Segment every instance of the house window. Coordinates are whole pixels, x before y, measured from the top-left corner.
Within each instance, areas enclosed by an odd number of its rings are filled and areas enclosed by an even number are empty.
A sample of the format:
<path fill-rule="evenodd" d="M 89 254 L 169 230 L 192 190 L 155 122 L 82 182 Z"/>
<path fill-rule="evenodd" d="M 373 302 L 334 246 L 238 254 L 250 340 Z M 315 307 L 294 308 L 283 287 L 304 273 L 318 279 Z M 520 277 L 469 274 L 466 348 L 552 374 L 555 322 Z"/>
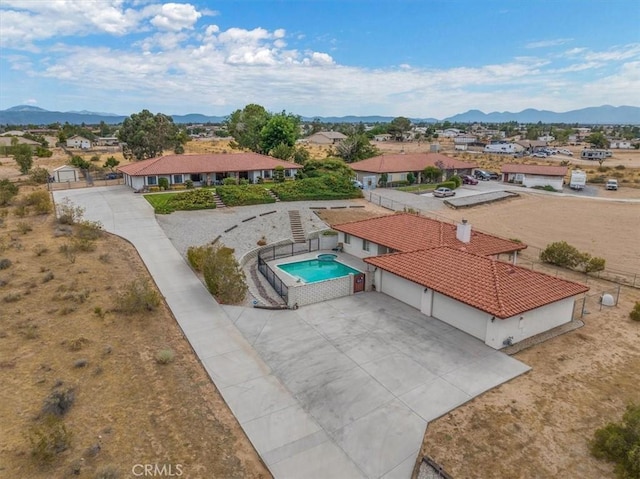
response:
<path fill-rule="evenodd" d="M 147 179 L 147 185 L 157 185 L 157 177 L 153 176 L 148 176 Z"/>
<path fill-rule="evenodd" d="M 183 175 L 181 174 L 177 175 L 173 175 L 173 183 L 176 184 L 183 183 Z"/>
<path fill-rule="evenodd" d="M 263 178 L 268 179 L 270 179 L 272 176 L 272 171 L 270 170 L 264 170 L 263 173 Z"/>
<path fill-rule="evenodd" d="M 351 238 L 349 234 L 345 233 L 344 236 L 344 243 L 346 244 L 350 244 L 350 240 Z"/>
<path fill-rule="evenodd" d="M 364 239 L 363 239 L 362 243 L 362 247 L 363 251 L 369 251 L 370 247 L 370 244 L 368 240 Z"/>
<path fill-rule="evenodd" d="M 191 181 L 195 182 L 199 182 L 202 181 L 201 176 L 201 174 L 191 174 L 190 177 Z"/>
<path fill-rule="evenodd" d="M 285 169 L 285 177 L 291 177 L 292 175 L 292 170 L 290 169 Z"/>

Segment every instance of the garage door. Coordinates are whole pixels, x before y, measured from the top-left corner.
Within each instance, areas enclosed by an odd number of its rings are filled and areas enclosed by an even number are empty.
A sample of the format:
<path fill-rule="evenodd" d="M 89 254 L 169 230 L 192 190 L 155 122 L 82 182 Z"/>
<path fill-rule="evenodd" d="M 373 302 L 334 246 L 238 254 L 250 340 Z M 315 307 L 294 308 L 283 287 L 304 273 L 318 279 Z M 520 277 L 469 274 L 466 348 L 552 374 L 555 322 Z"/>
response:
<path fill-rule="evenodd" d="M 432 316 L 449 324 L 485 342 L 486 333 L 487 314 L 441 294 L 435 293 L 434 295 Z"/>
<path fill-rule="evenodd" d="M 417 284 L 384 271 L 382 273 L 381 287 L 380 291 L 405 303 L 419 310 L 421 306 L 421 298 L 423 287 Z"/>

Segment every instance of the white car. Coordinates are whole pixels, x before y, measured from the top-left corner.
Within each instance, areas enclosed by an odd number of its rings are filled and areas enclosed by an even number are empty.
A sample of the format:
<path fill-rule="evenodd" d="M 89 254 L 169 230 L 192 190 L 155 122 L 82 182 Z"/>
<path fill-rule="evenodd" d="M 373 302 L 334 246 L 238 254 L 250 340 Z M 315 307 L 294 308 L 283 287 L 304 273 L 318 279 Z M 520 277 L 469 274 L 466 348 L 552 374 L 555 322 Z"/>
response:
<path fill-rule="evenodd" d="M 540 158 L 547 158 L 548 155 L 546 153 L 542 152 L 536 152 L 532 154 L 531 157 Z"/>
<path fill-rule="evenodd" d="M 433 193 L 434 198 L 435 197 L 440 197 L 438 198 L 444 197 L 455 196 L 455 191 L 454 191 L 449 188 L 444 187 L 440 187 L 436 189 L 435 189 Z"/>

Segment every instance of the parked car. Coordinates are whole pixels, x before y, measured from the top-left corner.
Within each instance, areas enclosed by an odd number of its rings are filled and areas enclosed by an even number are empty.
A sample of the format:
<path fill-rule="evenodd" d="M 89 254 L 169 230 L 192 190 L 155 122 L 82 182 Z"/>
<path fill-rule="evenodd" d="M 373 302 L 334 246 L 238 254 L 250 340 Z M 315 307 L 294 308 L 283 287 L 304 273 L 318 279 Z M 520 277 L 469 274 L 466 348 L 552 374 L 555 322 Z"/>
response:
<path fill-rule="evenodd" d="M 607 179 L 606 188 L 608 190 L 618 190 L 618 183 L 616 179 L 609 179 L 608 181 Z"/>
<path fill-rule="evenodd" d="M 489 181 L 491 178 L 489 173 L 483 170 L 475 170 L 474 175 L 476 179 L 484 181 Z"/>
<path fill-rule="evenodd" d="M 118 178 L 118 177 L 117 173 L 113 172 L 112 172 L 105 174 L 105 179 L 108 180 L 113 180 Z"/>
<path fill-rule="evenodd" d="M 536 152 L 532 154 L 531 157 L 538 158 L 547 158 L 548 155 L 546 153 L 542 152 Z"/>
<path fill-rule="evenodd" d="M 454 191 L 449 188 L 444 187 L 440 187 L 436 189 L 435 189 L 433 193 L 434 198 L 435 197 L 440 197 L 438 198 L 444 197 L 455 196 L 455 191 Z"/>
<path fill-rule="evenodd" d="M 490 181 L 491 180 L 496 180 L 500 179 L 500 174 L 499 174 L 495 172 L 488 171 Z"/>
<path fill-rule="evenodd" d="M 478 180 L 472 176 L 470 175 L 463 175 L 461 176 L 462 182 L 463 184 L 476 185 L 478 184 Z"/>
<path fill-rule="evenodd" d="M 363 183 L 356 179 L 352 180 L 352 186 L 362 189 L 363 189 Z"/>

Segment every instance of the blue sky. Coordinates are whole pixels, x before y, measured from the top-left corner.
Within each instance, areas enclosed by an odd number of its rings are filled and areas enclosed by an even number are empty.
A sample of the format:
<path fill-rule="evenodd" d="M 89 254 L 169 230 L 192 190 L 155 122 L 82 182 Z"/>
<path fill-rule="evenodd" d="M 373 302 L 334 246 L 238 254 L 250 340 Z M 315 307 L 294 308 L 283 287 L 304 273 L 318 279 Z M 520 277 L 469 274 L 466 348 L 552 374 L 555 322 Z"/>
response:
<path fill-rule="evenodd" d="M 306 116 L 377 115 L 442 118 L 471 109 L 514 112 L 529 108 L 563 111 L 606 104 L 640 106 L 640 3 L 636 0 L 507 0 L 244 0 L 169 2 L 150 0 L 0 0 L 0 110 L 23 103 L 59 111 L 85 110 L 129 115 L 143 109 L 170 114 L 199 113 L 222 116 L 255 102 L 274 112 L 283 111 Z"/>

